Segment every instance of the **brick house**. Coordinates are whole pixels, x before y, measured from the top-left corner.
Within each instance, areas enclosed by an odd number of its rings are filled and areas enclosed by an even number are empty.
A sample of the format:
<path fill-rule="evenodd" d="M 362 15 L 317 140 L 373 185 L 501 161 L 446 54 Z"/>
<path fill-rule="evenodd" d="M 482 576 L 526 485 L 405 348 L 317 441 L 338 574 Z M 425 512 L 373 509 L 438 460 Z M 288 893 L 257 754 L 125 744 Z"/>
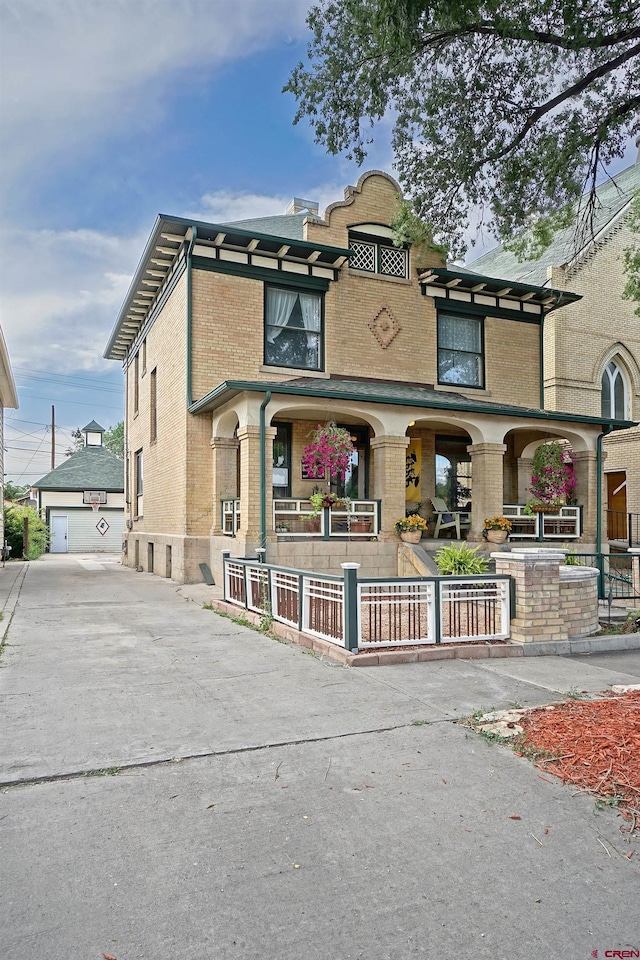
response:
<path fill-rule="evenodd" d="M 560 310 L 551 314 L 544 328 L 544 399 L 546 408 L 552 410 L 572 409 L 630 420 L 640 420 L 640 321 L 635 311 L 637 305 L 621 297 L 625 284 L 623 251 L 638 241 L 629 228 L 633 196 L 640 190 L 640 152 L 636 163 L 606 182 L 598 189 L 593 238 L 576 250 L 572 229 L 560 231 L 539 260 L 518 262 L 513 254 L 498 247 L 471 263 L 471 269 L 508 279 L 533 283 L 574 292 L 581 297 Z M 603 438 L 605 480 L 604 499 L 607 510 L 607 530 L 610 541 L 623 543 L 631 537 L 635 546 L 640 546 L 640 427 L 611 432 Z"/>
<path fill-rule="evenodd" d="M 569 441 L 576 455 L 578 509 L 574 508 L 574 528 L 549 525 L 541 533 L 566 539 L 567 528 L 587 547 L 596 545 L 599 436 L 630 424 L 571 405 L 564 412 L 541 405 L 541 330 L 544 319 L 577 300 L 577 295 L 531 283 L 505 282 L 446 265 L 438 253 L 417 258 L 412 250 L 394 247 L 389 225 L 397 208 L 399 187 L 386 173 L 368 172 L 321 216 L 309 201 L 295 201 L 285 215 L 223 225 L 159 215 L 104 354 L 123 363 L 126 382 L 126 501 L 125 562 L 182 581 L 200 579 L 198 564 L 206 561 L 219 574 L 221 549 L 247 556 L 263 544 L 270 562 L 338 573 L 341 560 L 356 559 L 371 576 L 397 572 L 397 541 L 393 522 L 409 507 L 429 516 L 442 463 L 472 504 L 469 538 L 481 541 L 483 518 L 525 503 L 532 448 L 551 436 Z M 349 428 L 356 452 L 342 493 L 351 497 L 353 516 L 323 515 L 320 531 L 310 525 L 308 498 L 315 488 L 329 489 L 329 480 L 306 477 L 300 461 L 310 431 L 329 419 Z M 521 534 L 533 536 L 523 519 Z"/>

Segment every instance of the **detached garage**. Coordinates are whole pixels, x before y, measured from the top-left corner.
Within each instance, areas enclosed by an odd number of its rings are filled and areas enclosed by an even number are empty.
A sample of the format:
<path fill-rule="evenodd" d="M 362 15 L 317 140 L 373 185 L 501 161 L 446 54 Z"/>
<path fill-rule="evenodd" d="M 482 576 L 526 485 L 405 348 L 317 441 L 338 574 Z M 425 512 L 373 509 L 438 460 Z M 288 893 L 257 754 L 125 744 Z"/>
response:
<path fill-rule="evenodd" d="M 74 553 L 97 552 L 121 553 L 124 522 L 124 463 L 103 446 L 104 428 L 93 421 L 82 429 L 86 445 L 35 484 L 34 489 L 39 511 L 49 525 L 51 536 L 49 551 L 53 553 Z"/>

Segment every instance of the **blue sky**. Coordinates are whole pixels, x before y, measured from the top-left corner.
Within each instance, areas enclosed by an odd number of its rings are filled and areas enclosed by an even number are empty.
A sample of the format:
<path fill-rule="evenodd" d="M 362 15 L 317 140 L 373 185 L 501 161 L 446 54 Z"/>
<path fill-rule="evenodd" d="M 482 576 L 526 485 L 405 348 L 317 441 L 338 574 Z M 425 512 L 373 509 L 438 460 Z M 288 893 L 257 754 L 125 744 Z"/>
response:
<path fill-rule="evenodd" d="M 216 220 L 282 213 L 293 195 L 319 201 L 321 209 L 342 196 L 345 185 L 355 182 L 362 171 L 344 159 L 325 155 L 305 122 L 293 127 L 294 99 L 280 92 L 295 64 L 306 55 L 306 0 L 0 0 L 0 201 L 2 208 L 0 243 L 2 324 L 19 393 L 20 409 L 5 412 L 5 476 L 16 483 L 34 482 L 50 469 L 51 405 L 56 405 L 58 463 L 74 429 L 95 418 L 107 428 L 122 418 L 122 373 L 119 365 L 101 356 L 157 213 Z M 364 168 L 393 169 L 384 122 Z"/>
<path fill-rule="evenodd" d="M 293 195 L 319 200 L 321 207 L 342 197 L 344 186 L 358 178 L 356 165 L 326 155 L 305 124 L 293 127 L 294 99 L 280 92 L 294 64 L 305 55 L 307 0 L 87 0 L 2 0 L 0 4 L 1 120 L 1 320 L 19 393 L 20 410 L 6 410 L 5 476 L 15 482 L 34 482 L 50 469 L 51 406 L 55 404 L 57 462 L 61 462 L 72 429 L 95 418 L 107 428 L 122 417 L 122 375 L 120 366 L 100 357 L 157 213 L 216 220 L 281 213 Z M 389 150 L 384 143 L 371 154 L 371 166 L 390 168 Z"/>

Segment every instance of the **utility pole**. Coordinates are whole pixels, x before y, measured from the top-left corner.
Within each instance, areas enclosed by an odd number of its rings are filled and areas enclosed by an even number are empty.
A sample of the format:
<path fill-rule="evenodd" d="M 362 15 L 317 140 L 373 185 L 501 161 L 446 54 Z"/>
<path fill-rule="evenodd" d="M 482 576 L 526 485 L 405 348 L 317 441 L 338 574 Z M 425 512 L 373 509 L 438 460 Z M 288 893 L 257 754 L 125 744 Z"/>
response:
<path fill-rule="evenodd" d="M 55 408 L 52 404 L 51 411 L 51 470 L 55 470 Z"/>

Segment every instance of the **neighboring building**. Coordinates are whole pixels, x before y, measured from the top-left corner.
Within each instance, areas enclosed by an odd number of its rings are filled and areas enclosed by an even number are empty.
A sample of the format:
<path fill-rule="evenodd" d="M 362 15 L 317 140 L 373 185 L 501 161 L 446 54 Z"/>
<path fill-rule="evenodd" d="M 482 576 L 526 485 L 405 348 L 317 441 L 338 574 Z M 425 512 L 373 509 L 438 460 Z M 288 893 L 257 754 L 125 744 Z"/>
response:
<path fill-rule="evenodd" d="M 127 530 L 125 534 L 125 563 L 180 580 L 200 579 L 198 564 L 206 561 L 219 576 L 221 549 L 247 556 L 263 543 L 271 562 L 340 573 L 340 561 L 357 560 L 371 576 L 397 572 L 395 521 L 409 507 L 430 516 L 430 498 L 436 495 L 436 457 L 448 465 L 472 506 L 470 539 L 480 540 L 484 518 L 525 502 L 531 451 L 550 436 L 568 440 L 576 453 L 580 509 L 543 529 L 561 543 L 573 531 L 586 549 L 596 544 L 598 436 L 630 424 L 571 403 L 565 412 L 540 409 L 540 330 L 543 319 L 578 299 L 577 295 L 531 283 L 506 282 L 447 267 L 438 254 L 417 257 L 413 250 L 394 247 L 389 225 L 398 207 L 399 186 L 388 174 L 368 172 L 320 217 L 307 201 L 296 202 L 285 215 L 226 225 L 159 216 L 104 354 L 123 363 L 126 381 Z M 308 497 L 318 485 L 327 490 L 330 481 L 305 476 L 300 461 L 310 431 L 327 419 L 349 427 L 357 451 L 346 484 L 336 490 L 356 500 L 357 530 L 336 512 L 318 533 L 308 519 Z M 535 537 L 525 517 L 519 530 Z"/>
<path fill-rule="evenodd" d="M 640 188 L 640 153 L 637 162 L 598 188 L 595 212 L 594 236 L 576 252 L 573 229 L 561 230 L 539 260 L 518 262 L 514 255 L 499 247 L 482 256 L 469 266 L 474 270 L 507 279 L 568 290 L 580 295 L 580 299 L 551 315 L 544 325 L 544 368 L 545 406 L 549 409 L 578 409 L 586 414 L 640 421 L 640 319 L 635 311 L 638 305 L 621 297 L 626 282 L 622 252 L 640 241 L 629 229 L 632 199 Z M 630 534 L 640 546 L 640 428 L 636 426 L 607 436 L 603 443 L 606 454 L 604 504 L 608 511 L 608 532 L 611 541 L 626 541 Z"/>
<path fill-rule="evenodd" d="M 51 537 L 49 549 L 50 553 L 109 552 L 121 552 L 124 521 L 124 463 L 103 446 L 104 428 L 93 420 L 82 429 L 86 445 L 33 485 L 39 511 L 49 526 Z"/>
<path fill-rule="evenodd" d="M 3 334 L 0 327 L 0 493 L 2 493 L 2 501 L 4 504 L 4 408 L 18 409 L 19 404 L 13 375 L 7 349 Z M 4 545 L 4 510 L 0 518 L 0 546 Z"/>

